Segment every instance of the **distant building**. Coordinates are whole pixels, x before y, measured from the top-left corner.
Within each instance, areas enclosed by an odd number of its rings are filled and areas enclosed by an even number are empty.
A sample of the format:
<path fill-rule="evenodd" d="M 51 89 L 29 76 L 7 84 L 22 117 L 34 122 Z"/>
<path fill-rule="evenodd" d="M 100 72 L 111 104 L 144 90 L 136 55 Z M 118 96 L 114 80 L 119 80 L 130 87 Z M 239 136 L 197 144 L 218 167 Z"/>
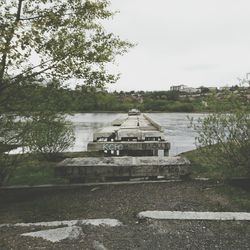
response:
<path fill-rule="evenodd" d="M 170 89 L 172 91 L 182 91 L 182 89 L 186 86 L 184 85 L 174 85 L 176 86 L 171 86 Z"/>
<path fill-rule="evenodd" d="M 176 91 L 181 92 L 188 93 L 192 94 L 190 93 L 200 93 L 200 89 L 192 88 L 194 87 L 189 87 L 185 85 L 174 85 L 176 86 L 171 86 L 170 89 L 172 91 Z"/>

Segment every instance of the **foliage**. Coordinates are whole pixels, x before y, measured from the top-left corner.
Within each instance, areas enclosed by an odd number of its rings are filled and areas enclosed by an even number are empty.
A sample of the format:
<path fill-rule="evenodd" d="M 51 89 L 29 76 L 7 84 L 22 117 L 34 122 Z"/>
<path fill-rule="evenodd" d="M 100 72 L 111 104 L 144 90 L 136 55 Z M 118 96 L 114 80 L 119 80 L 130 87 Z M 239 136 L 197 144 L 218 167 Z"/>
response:
<path fill-rule="evenodd" d="M 199 119 L 197 124 L 192 121 L 192 126 L 198 132 L 197 140 L 198 148 L 199 146 L 205 161 L 206 159 L 208 163 L 213 163 L 222 168 L 227 168 L 235 173 L 235 169 L 241 170 L 242 174 L 250 176 L 250 124 L 249 113 L 242 110 L 237 112 L 231 113 L 216 113 L 210 114 L 203 119 Z M 225 171 L 225 174 L 229 171 Z"/>
<path fill-rule="evenodd" d="M 102 85 L 107 82 L 114 83 L 117 77 L 106 72 L 105 67 L 106 64 L 113 61 L 117 55 L 122 55 L 132 44 L 122 40 L 111 33 L 106 32 L 101 23 L 102 20 L 111 18 L 114 14 L 108 10 L 109 2 L 105 0 L 90 1 L 74 0 L 56 0 L 52 1 L 48 0 L 39 1 L 29 0 L 9 0 L 11 1 L 0 0 L 0 21 L 1 25 L 0 34 L 0 89 L 5 88 L 9 84 L 5 81 L 9 78 L 11 84 L 15 84 L 34 77 L 38 75 L 48 78 L 69 79 L 73 78 L 78 79 L 84 79 L 86 84 L 97 85 Z"/>
<path fill-rule="evenodd" d="M 227 166 L 223 165 L 219 163 L 216 157 L 212 157 L 211 155 L 207 154 L 207 152 L 205 148 L 199 147 L 197 149 L 183 153 L 182 155 L 188 159 L 189 159 L 192 165 L 192 172 L 191 174 L 192 178 L 208 178 L 212 180 L 217 180 L 222 181 L 226 178 L 232 178 L 236 176 L 244 176 L 245 174 L 244 170 L 236 168 L 230 168 Z M 215 146 L 217 145 L 212 145 Z"/>
<path fill-rule="evenodd" d="M 48 157 L 37 157 L 37 154 L 27 154 L 24 160 L 23 159 L 10 177 L 5 184 L 10 185 L 34 185 L 51 184 L 68 183 L 68 179 L 60 177 L 56 177 L 54 173 L 54 167 L 61 161 L 67 158 L 84 157 L 103 157 L 103 154 L 100 152 L 88 152 L 63 152 L 56 155 L 52 158 Z"/>
<path fill-rule="evenodd" d="M 0 153 L 0 186 L 6 183 L 11 176 L 12 176 L 14 171 L 18 164 L 19 159 L 20 161 L 21 156 L 11 157 L 9 157 L 9 155 L 2 153 Z"/>
<path fill-rule="evenodd" d="M 31 154 L 16 168 L 14 173 L 8 180 L 7 185 L 35 185 L 50 184 L 52 183 L 57 184 L 62 183 L 66 183 L 68 182 L 64 179 L 57 177 L 55 177 L 54 172 L 54 166 L 58 163 L 56 162 L 51 161 L 53 160 L 43 158 L 39 158 L 38 159 L 36 155 Z"/>
<path fill-rule="evenodd" d="M 8 115 L 4 114 L 6 115 L 0 115 L 0 186 L 4 183 L 6 182 L 13 172 L 14 168 L 17 164 L 19 157 L 9 157 L 7 153 L 4 153 L 10 151 L 13 147 L 14 149 L 14 144 L 16 143 L 20 133 L 20 130 L 17 129 L 15 133 L 14 131 L 17 127 L 17 124 L 13 121 L 13 117 L 12 115 Z"/>
<path fill-rule="evenodd" d="M 242 107 L 250 110 L 250 106 L 247 100 L 250 89 L 241 90 L 237 95 L 228 90 L 228 92 L 208 93 L 205 95 L 194 97 L 191 95 L 179 96 L 175 100 L 176 94 L 172 91 L 155 91 L 147 92 L 141 91 L 135 92 L 118 92 L 108 93 L 105 89 L 88 86 L 78 86 L 74 89 L 60 87 L 61 83 L 57 79 L 53 79 L 45 84 L 34 79 L 37 84 L 27 81 L 18 84 L 9 88 L 5 92 L 8 100 L 6 109 L 14 112 L 18 111 L 24 113 L 35 112 L 45 110 L 61 112 L 82 112 L 105 111 L 127 111 L 132 108 L 137 108 L 143 111 L 178 112 L 230 112 L 238 109 Z M 0 94 L 0 103 L 5 103 L 1 101 L 1 95 Z"/>
<path fill-rule="evenodd" d="M 29 151 L 38 153 L 47 154 L 55 154 L 61 152 L 65 150 L 70 146 L 71 146 L 75 139 L 73 130 L 65 120 L 62 115 L 45 112 L 40 113 L 42 114 L 34 114 L 29 120 L 25 122 L 24 126 L 26 127 L 22 143 L 24 145 L 28 145 Z"/>
<path fill-rule="evenodd" d="M 62 115 L 51 112 L 43 112 L 39 113 L 35 113 L 29 117 L 16 118 L 16 120 L 12 119 L 12 115 L 2 115 L 0 121 L 0 142 L 0 185 L 7 183 L 12 176 L 17 167 L 21 165 L 25 161 L 28 156 L 27 154 L 21 154 L 9 155 L 9 151 L 14 148 L 22 146 L 23 148 L 28 147 L 30 153 L 38 153 L 48 158 L 55 157 L 55 154 L 67 149 L 74 141 L 74 134 L 72 128 L 69 123 L 65 121 Z"/>

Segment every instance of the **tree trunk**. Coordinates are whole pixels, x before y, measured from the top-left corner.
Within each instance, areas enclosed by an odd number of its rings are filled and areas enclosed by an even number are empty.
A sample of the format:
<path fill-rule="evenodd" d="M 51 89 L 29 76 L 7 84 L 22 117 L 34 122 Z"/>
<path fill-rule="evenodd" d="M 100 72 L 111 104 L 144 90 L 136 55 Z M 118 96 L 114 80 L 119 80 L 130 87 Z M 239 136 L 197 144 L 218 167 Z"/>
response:
<path fill-rule="evenodd" d="M 15 32 L 15 28 L 20 20 L 21 16 L 22 4 L 23 0 L 19 0 L 18 2 L 18 6 L 15 20 L 13 24 L 10 32 L 6 38 L 6 42 L 4 46 L 4 51 L 1 59 L 0 66 L 0 94 L 5 87 L 4 84 L 4 76 L 6 68 L 8 54 L 10 49 L 11 39 L 12 41 Z"/>

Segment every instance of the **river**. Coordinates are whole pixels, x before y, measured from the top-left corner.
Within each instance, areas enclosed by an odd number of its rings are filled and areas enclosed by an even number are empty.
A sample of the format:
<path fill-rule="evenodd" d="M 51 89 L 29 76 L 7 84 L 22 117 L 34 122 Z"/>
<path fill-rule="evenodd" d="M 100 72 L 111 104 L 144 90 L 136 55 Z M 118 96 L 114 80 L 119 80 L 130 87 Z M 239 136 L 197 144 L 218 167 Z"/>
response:
<path fill-rule="evenodd" d="M 190 123 L 187 116 L 192 117 L 196 120 L 200 117 L 204 117 L 206 114 L 188 113 L 147 113 L 152 119 L 160 123 L 164 129 L 164 132 L 168 141 L 171 143 L 170 155 L 176 155 L 180 153 L 188 151 L 196 148 L 195 143 L 196 132 L 191 128 L 189 126 Z M 67 117 L 67 119 L 73 123 L 76 139 L 74 145 L 66 151 L 86 151 L 88 142 L 92 140 L 93 132 L 97 129 L 108 125 L 115 119 L 121 116 L 126 116 L 126 114 L 116 113 L 79 113 Z"/>

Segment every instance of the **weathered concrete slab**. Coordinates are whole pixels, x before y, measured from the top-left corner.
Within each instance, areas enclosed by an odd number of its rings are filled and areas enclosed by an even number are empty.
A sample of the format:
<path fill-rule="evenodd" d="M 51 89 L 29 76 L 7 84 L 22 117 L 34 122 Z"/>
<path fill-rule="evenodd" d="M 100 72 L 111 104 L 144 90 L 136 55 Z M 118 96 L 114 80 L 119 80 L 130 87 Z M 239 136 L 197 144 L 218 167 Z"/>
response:
<path fill-rule="evenodd" d="M 137 156 L 157 156 L 155 155 L 161 156 L 162 152 L 157 151 L 160 150 L 164 150 L 163 156 L 169 156 L 170 143 L 166 139 L 162 129 L 160 125 L 149 117 L 144 114 L 137 113 L 134 115 L 120 118 L 113 121 L 111 126 L 99 129 L 93 134 L 93 142 L 88 143 L 88 151 L 102 151 L 106 155 L 113 155 L 122 156 L 126 155 Z M 153 143 L 151 142 L 159 142 L 159 144 Z M 134 143 L 130 147 L 129 143 Z M 103 142 L 107 142 L 106 144 L 102 144 Z"/>
<path fill-rule="evenodd" d="M 161 165 L 172 166 L 189 165 L 190 163 L 186 158 L 178 156 L 172 157 L 147 157 L 149 156 L 141 157 L 135 157 L 125 156 L 123 157 L 86 157 L 72 158 L 68 158 L 58 164 L 58 167 L 63 166 L 97 166 L 95 165 L 104 166 L 111 166 L 109 165 L 118 166 L 144 166 Z"/>
<path fill-rule="evenodd" d="M 37 238 L 41 238 L 48 241 L 55 243 L 55 242 L 59 242 L 66 239 L 71 240 L 75 240 L 79 238 L 83 233 L 81 227 L 75 226 L 71 226 L 73 227 L 66 227 L 54 229 L 44 230 L 33 232 L 32 232 L 21 234 L 21 236 L 32 237 Z"/>
<path fill-rule="evenodd" d="M 149 122 L 158 130 L 162 132 L 163 132 L 163 129 L 161 125 L 155 121 L 145 114 L 143 114 L 144 118 Z"/>
<path fill-rule="evenodd" d="M 121 126 L 121 124 L 128 118 L 126 117 L 120 117 L 122 118 L 118 118 L 114 120 L 111 124 L 113 126 Z"/>
<path fill-rule="evenodd" d="M 181 177 L 186 175 L 190 173 L 190 162 L 186 158 L 178 157 L 130 157 L 127 156 L 123 157 L 97 157 L 75 158 L 70 158 L 66 159 L 57 165 L 55 169 L 57 176 L 66 177 L 74 179 L 81 178 L 103 178 L 126 177 L 130 178 L 141 177 L 151 177 L 163 176 L 168 179 L 172 179 Z"/>
<path fill-rule="evenodd" d="M 125 118 L 117 119 L 112 122 L 112 126 L 107 127 L 99 129 L 94 133 L 93 137 L 93 141 L 97 141 L 102 138 L 109 138 L 113 135 L 115 134 L 115 138 L 113 139 L 116 141 L 120 141 L 124 139 L 122 138 L 137 138 L 137 140 L 145 140 L 145 138 L 158 137 L 162 139 L 164 138 L 164 134 L 162 133 L 162 129 L 160 125 L 144 114 L 140 114 L 142 115 L 130 116 L 129 116 Z"/>
<path fill-rule="evenodd" d="M 96 141 L 100 139 L 101 137 L 102 139 L 109 138 L 111 136 L 113 135 L 111 134 L 115 134 L 117 130 L 117 127 L 115 126 L 108 126 L 110 127 L 105 127 L 97 130 L 93 135 L 93 141 Z"/>
<path fill-rule="evenodd" d="M 6 224 L 0 224 L 0 227 L 12 227 L 10 226 L 17 227 L 50 227 L 69 226 L 82 225 L 101 226 L 105 226 L 112 227 L 121 226 L 122 224 L 119 220 L 113 219 L 106 218 L 102 219 L 98 219 L 72 220 L 55 221 L 45 222 L 24 223 Z"/>
<path fill-rule="evenodd" d="M 240 212 L 192 212 L 172 211 L 143 211 L 145 212 L 140 212 L 138 215 L 139 218 L 146 218 L 160 220 L 245 220 L 250 221 L 250 213 Z"/>

